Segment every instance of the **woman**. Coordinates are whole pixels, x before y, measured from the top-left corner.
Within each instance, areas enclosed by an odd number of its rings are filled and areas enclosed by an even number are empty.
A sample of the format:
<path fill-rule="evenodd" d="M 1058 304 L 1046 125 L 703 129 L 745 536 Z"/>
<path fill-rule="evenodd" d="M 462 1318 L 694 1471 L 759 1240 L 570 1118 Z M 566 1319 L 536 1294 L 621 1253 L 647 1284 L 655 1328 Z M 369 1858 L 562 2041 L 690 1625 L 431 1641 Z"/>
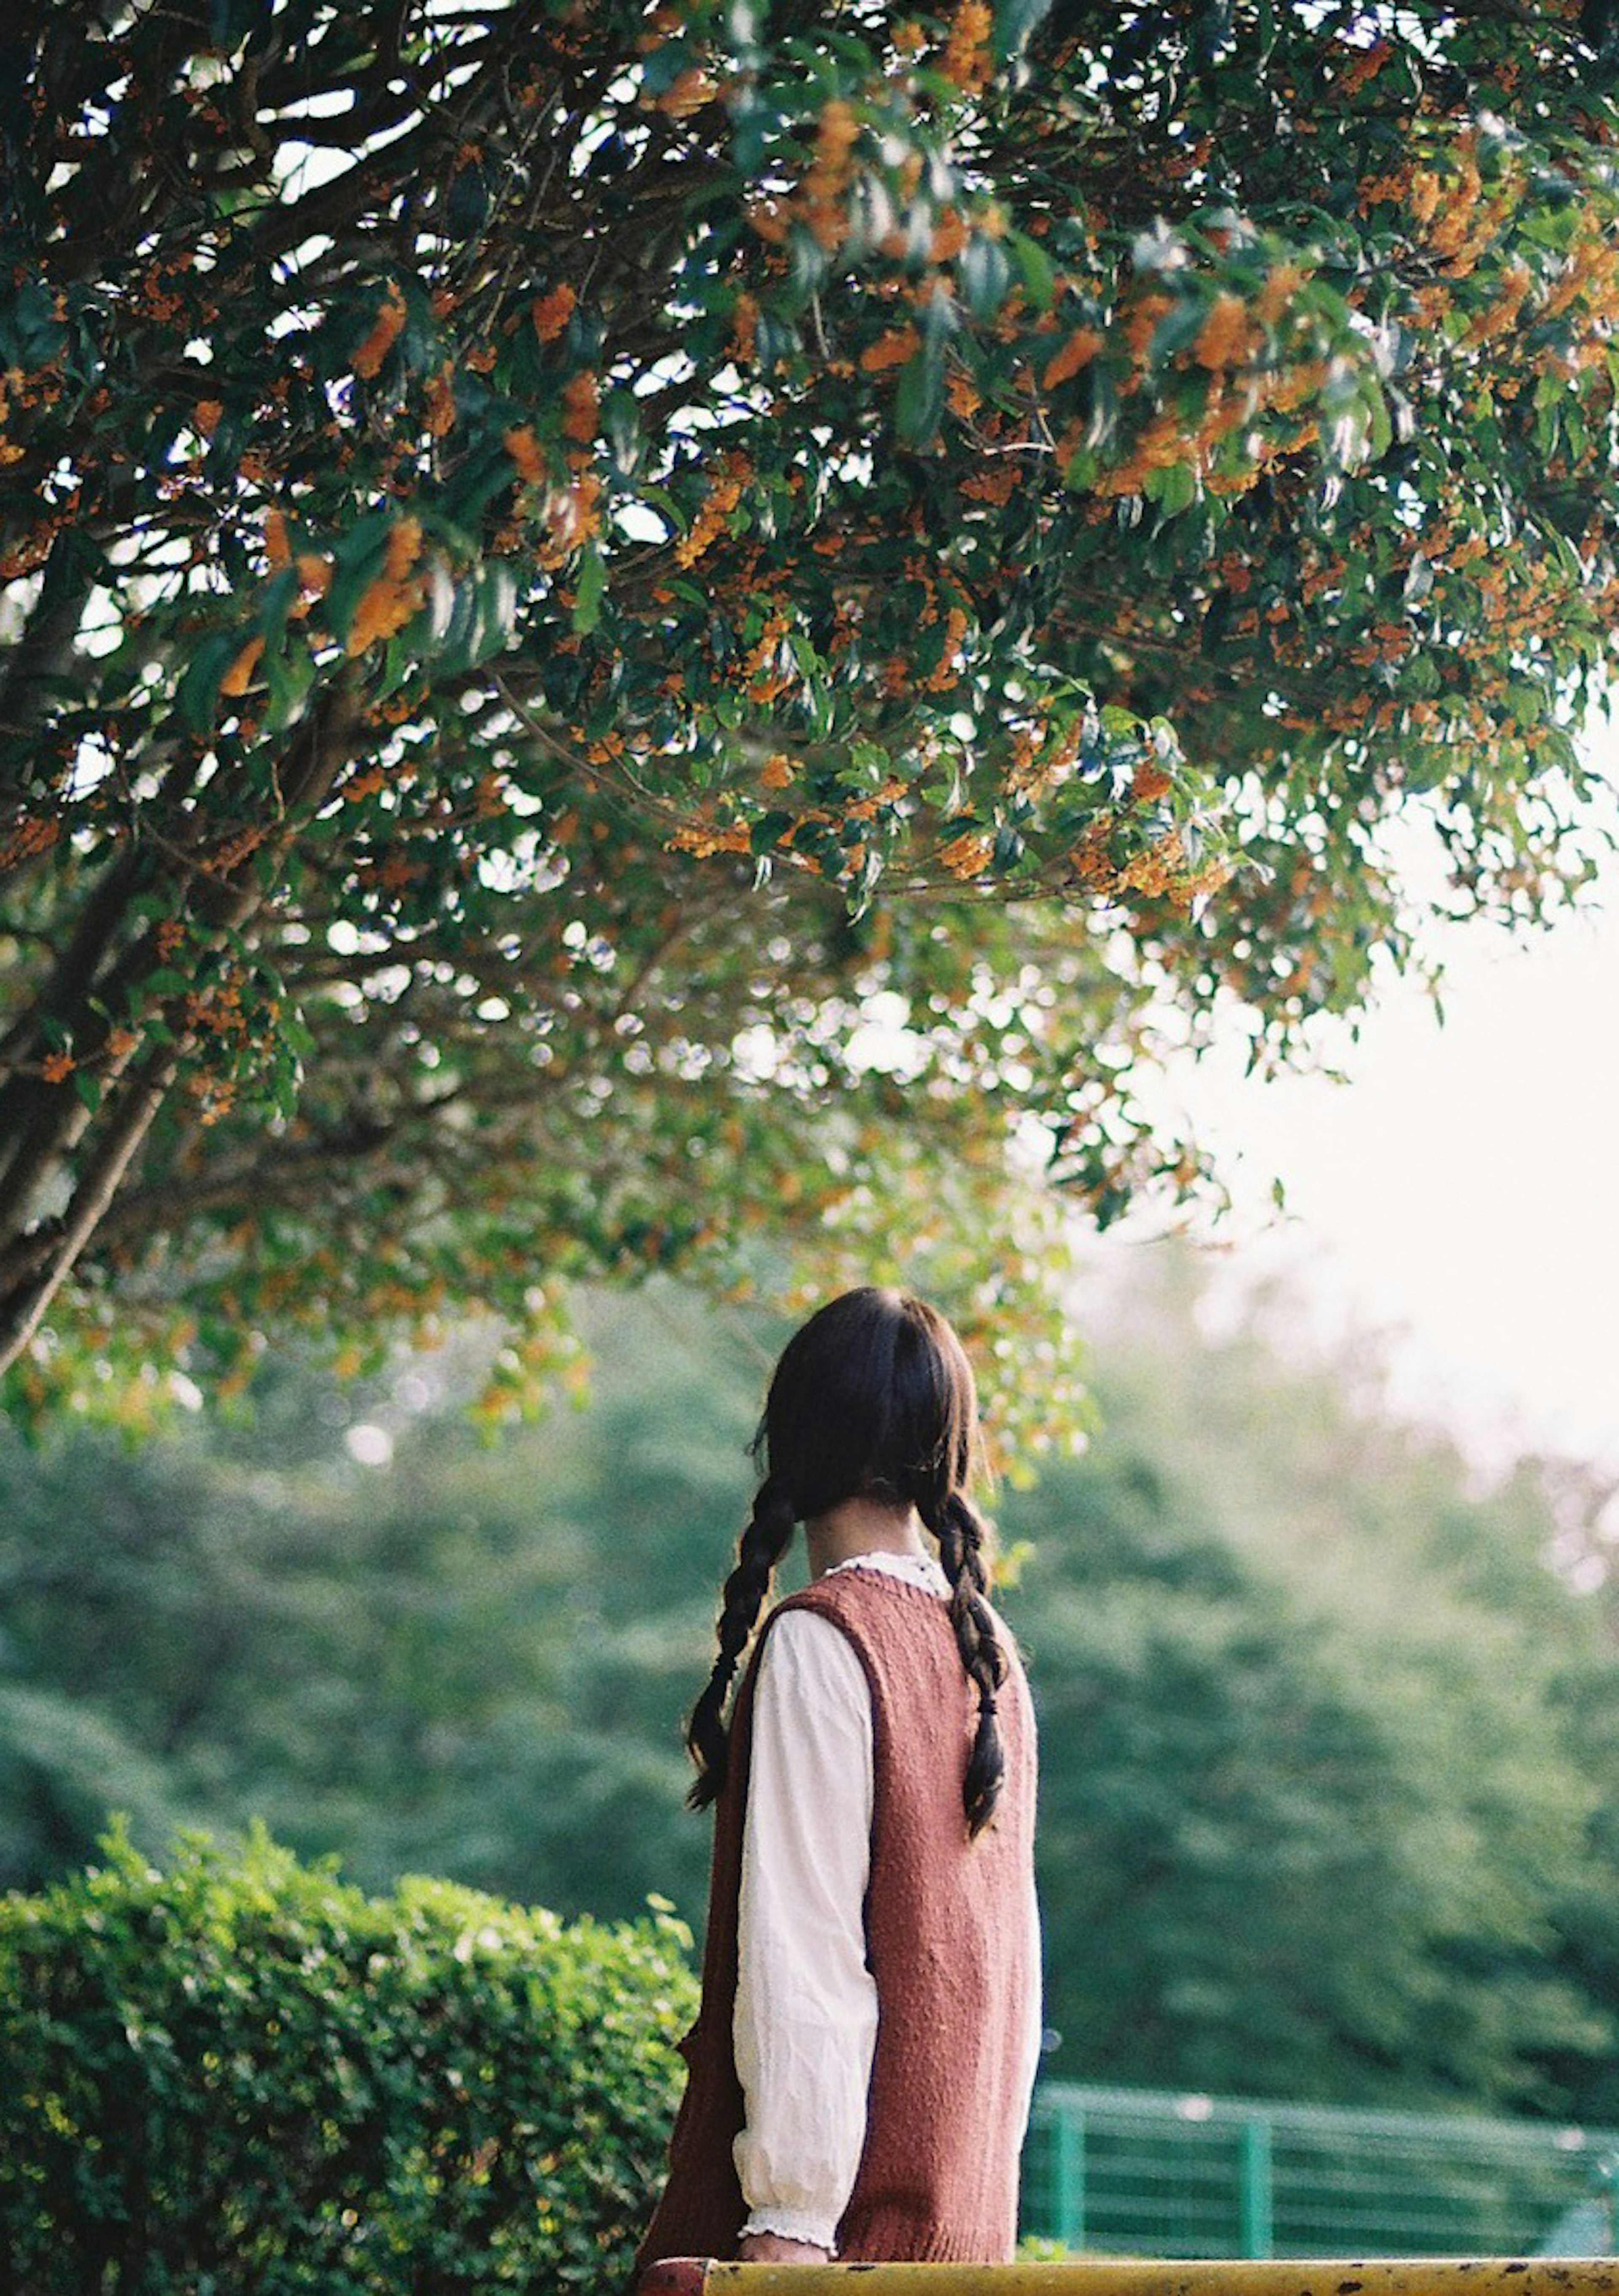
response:
<path fill-rule="evenodd" d="M 1033 1895 L 1034 1727 L 1021 1664 L 986 1600 L 985 1529 L 968 1496 L 980 1447 L 973 1375 L 957 1335 L 940 1314 L 910 1296 L 867 1287 L 831 1301 L 794 1334 L 772 1376 L 758 1444 L 766 1471 L 723 1594 L 717 1660 L 686 1731 L 699 1774 L 691 1801 L 717 1807 L 702 2007 L 681 2048 L 689 2067 L 665 2191 L 641 2251 L 642 2266 L 678 2254 L 748 2260 L 1007 2260 L 1015 2246 L 1017 2164 L 1039 2046 L 1039 1941 Z M 804 1521 L 811 1583 L 767 1617 L 727 1729 L 726 1695 L 798 1521 Z"/>

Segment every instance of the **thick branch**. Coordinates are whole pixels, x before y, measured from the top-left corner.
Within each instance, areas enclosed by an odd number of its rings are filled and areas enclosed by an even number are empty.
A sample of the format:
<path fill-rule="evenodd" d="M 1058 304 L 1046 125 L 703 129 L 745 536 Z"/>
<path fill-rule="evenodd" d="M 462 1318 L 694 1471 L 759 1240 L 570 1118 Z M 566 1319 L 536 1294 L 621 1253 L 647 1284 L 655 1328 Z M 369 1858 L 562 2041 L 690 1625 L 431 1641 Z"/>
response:
<path fill-rule="evenodd" d="M 95 578 L 92 554 L 83 547 L 74 529 L 65 528 L 58 533 L 45 563 L 42 586 L 22 636 L 12 650 L 0 684 L 0 768 L 19 795 L 26 785 L 21 775 L 29 755 L 25 739 L 45 718 L 53 684 L 64 675 Z M 12 744 L 9 771 L 4 760 L 5 745 Z"/>
<path fill-rule="evenodd" d="M 0 1373 L 29 1344 L 51 1303 L 95 1234 L 193 1046 L 178 1004 L 164 1013 L 172 1040 L 152 1048 L 128 1083 L 104 1097 L 95 1114 L 59 1084 L 48 1086 L 57 1110 L 46 1140 L 36 1140 L 25 1153 L 31 1197 L 42 1175 L 37 1168 L 46 1148 L 52 1169 L 59 1171 L 89 1129 L 97 1135 L 61 1219 L 14 1237 L 0 1264 Z M 218 939 L 243 928 L 259 906 L 305 823 L 329 794 L 345 758 L 353 703 L 341 690 L 306 721 L 286 761 L 283 777 L 285 810 L 278 831 L 234 879 L 210 888 L 197 905 L 197 920 Z M 137 977 L 145 936 L 137 948 L 126 955 L 111 978 Z"/>
<path fill-rule="evenodd" d="M 0 1306 L 0 1370 L 7 1368 L 35 1335 L 54 1296 L 73 1268 L 109 1205 L 169 1090 L 187 1046 L 184 1038 L 159 1049 L 133 1084 L 119 1095 L 112 1119 L 106 1124 L 65 1217 L 51 1230 L 49 1257 L 31 1282 L 12 1288 Z"/>

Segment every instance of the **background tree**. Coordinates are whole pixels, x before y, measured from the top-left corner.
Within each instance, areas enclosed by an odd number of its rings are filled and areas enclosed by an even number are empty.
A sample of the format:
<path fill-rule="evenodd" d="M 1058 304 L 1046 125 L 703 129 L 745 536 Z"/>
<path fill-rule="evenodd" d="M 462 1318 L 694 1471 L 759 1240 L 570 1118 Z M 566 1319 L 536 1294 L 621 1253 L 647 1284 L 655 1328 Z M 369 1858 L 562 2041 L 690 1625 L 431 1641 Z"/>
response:
<path fill-rule="evenodd" d="M 1060 1412 L 1049 1219 L 1011 1143 L 1105 1219 L 1144 1178 L 1193 1179 L 1184 1144 L 1150 1139 L 1128 1084 L 1174 1006 L 1195 1035 L 1231 999 L 1273 1050 L 1366 996 L 1379 950 L 1405 960 L 1419 910 L 1387 835 L 1408 818 L 1439 840 L 1445 907 L 1535 916 L 1585 870 L 1573 728 L 1599 681 L 1613 622 L 1615 218 L 1611 44 L 1604 9 L 960 2 L 947 12 L 725 0 L 475 0 L 465 7 L 234 0 L 64 10 L 35 3 L 7 20 L 3 85 L 0 815 L 8 882 L 0 1031 L 0 1348 L 22 1401 L 96 1392 L 86 1363 L 182 1357 L 200 1377 L 240 1376 L 256 1330 L 298 1322 L 335 1349 L 477 1299 L 514 1319 L 504 1391 L 520 1398 L 556 1359 L 558 1278 L 680 1267 L 719 1289 L 758 1281 L 762 1247 L 812 1243 L 818 1281 L 911 1254 L 972 1331 L 1003 1334 L 1005 1382 Z"/>
<path fill-rule="evenodd" d="M 1005 1603 L 1029 1654 L 1040 1711 L 1044 1780 L 1040 1847 L 1054 2073 L 1329 2100 L 1518 2107 L 1612 2120 L 1614 1845 L 1613 1636 L 1601 1593 L 1580 1596 L 1546 1560 L 1596 1508 L 1539 1468 L 1483 1496 L 1448 1446 L 1343 1401 L 1332 1374 L 1290 1369 L 1261 1337 L 1201 1340 L 1186 1288 L 1157 1291 L 1138 1270 L 1137 1320 L 1099 1348 L 1096 1375 L 1107 1423 L 1091 1450 L 1000 1502 L 1005 1538 L 1032 1544 Z M 82 1428 L 0 1451 L 0 1882 L 37 1884 L 88 1857 L 110 1803 L 131 1809 L 142 1846 L 157 1850 L 178 1816 L 238 1830 L 255 1814 L 307 1857 L 333 1850 L 372 1889 L 424 1868 L 566 1912 L 634 1915 L 653 1891 L 702 1919 L 708 1833 L 686 1812 L 678 1721 L 708 1667 L 714 1597 L 751 1486 L 744 1450 L 777 1329 L 661 1286 L 582 1305 L 602 1364 L 591 1407 L 481 1448 L 423 1364 L 356 1390 L 280 1367 L 259 1379 L 259 1424 L 225 1435 L 201 1419 L 127 1456 L 106 1431 Z M 393 1433 L 393 1469 L 361 1468 L 344 1445 L 357 1410 L 370 1456 Z"/>
<path fill-rule="evenodd" d="M 1574 1942 L 1607 1936 L 1592 1907 L 1608 1898 L 1605 1738 L 1589 1729 L 1589 1708 L 1612 1701 L 1615 1644 L 1600 1596 L 1579 1594 L 1559 1570 L 1607 1552 L 1592 1529 L 1610 1495 L 1597 1477 L 1533 1461 L 1487 1490 L 1447 1441 L 1380 1406 L 1376 1351 L 1302 1364 L 1286 1301 L 1218 1342 L 1201 1337 L 1193 1263 L 1134 1266 L 1130 1291 L 1097 1314 L 1108 1335 L 1097 1374 L 1107 1423 L 1089 1456 L 1052 1470 L 1017 1511 L 1038 1541 L 1019 1617 L 1043 1702 L 1042 1897 L 1053 1931 L 1051 2013 L 1090 2070 L 1109 2079 L 1390 2103 L 1485 2103 L 1600 2120 L 1619 1995 Z"/>

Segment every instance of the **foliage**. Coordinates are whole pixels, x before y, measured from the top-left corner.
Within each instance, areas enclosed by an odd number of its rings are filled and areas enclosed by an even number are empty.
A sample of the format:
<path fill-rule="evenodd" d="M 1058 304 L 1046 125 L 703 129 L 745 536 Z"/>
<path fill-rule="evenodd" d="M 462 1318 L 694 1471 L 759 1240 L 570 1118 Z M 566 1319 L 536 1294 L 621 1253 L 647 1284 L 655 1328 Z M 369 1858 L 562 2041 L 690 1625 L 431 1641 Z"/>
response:
<path fill-rule="evenodd" d="M 493 1400 L 521 1405 L 558 1357 L 558 1279 L 678 1268 L 722 1291 L 778 1271 L 911 1264 L 974 1331 L 1006 1334 L 999 1384 L 1039 1419 L 1072 1410 L 1050 1292 L 1060 1251 L 1013 1143 L 1105 1220 L 1145 1179 L 1191 1185 L 1196 1158 L 1148 1135 L 1128 1081 L 1175 1004 L 1194 1032 L 1234 999 L 1273 1047 L 1366 996 L 1379 950 L 1404 961 L 1422 904 L 1389 840 L 1396 821 L 1434 833 L 1450 872 L 1439 905 L 1536 915 L 1585 869 L 1573 726 L 1598 685 L 1612 629 L 1616 182 L 1608 49 L 1572 0 L 1541 9 L 957 0 L 948 12 L 736 0 L 480 0 L 463 7 L 188 0 L 23 14 L 4 51 L 0 567 L 12 650 L 0 708 L 0 790 L 11 882 L 0 1094 L 0 1333 L 24 1403 L 101 1393 L 87 1362 L 183 1359 L 199 1377 L 242 1377 L 258 1329 L 298 1323 L 336 1352 L 478 1300 L 519 1328 Z"/>
<path fill-rule="evenodd" d="M 140 1841 L 156 1847 L 182 1821 L 228 1828 L 256 1814 L 301 1855 L 336 1849 L 363 1886 L 388 1888 L 401 1870 L 434 1871 L 564 1911 L 632 1912 L 655 1890 L 701 1916 L 707 1839 L 681 1806 L 689 1775 L 677 1723 L 710 1656 L 715 1594 L 748 1487 L 744 1451 L 759 1399 L 760 1336 L 722 1330 L 660 1285 L 628 1316 L 587 1301 L 579 1318 L 604 1357 L 594 1405 L 490 1448 L 456 1422 L 460 1396 L 478 1368 L 416 1361 L 390 1377 L 343 1389 L 283 1363 L 260 1374 L 255 1420 L 225 1430 L 198 1420 L 133 1448 L 95 1427 L 60 1431 L 38 1447 L 0 1441 L 0 1885 L 34 1887 L 86 1857 L 110 1805 L 129 1811 Z M 342 1440 L 354 1420 L 393 1436 L 392 1471 L 358 1467 Z"/>
<path fill-rule="evenodd" d="M 1064 2064 L 1097 2078 L 1374 2103 L 1470 2103 L 1602 2120 L 1618 2001 L 1601 1946 L 1612 1935 L 1611 1730 L 1615 1633 L 1607 1597 L 1576 1594 L 1557 1568 L 1600 1551 L 1590 1529 L 1612 1490 L 1567 1463 L 1528 1462 L 1488 1492 L 1442 1437 L 1408 1427 L 1378 1406 L 1375 1357 L 1294 1366 L 1285 1306 L 1217 1342 L 1196 1335 L 1196 1278 L 1172 1259 L 1106 1310 L 1106 1436 L 1086 1458 L 1054 1469 L 1016 1512 L 1038 1542 L 1026 1605 L 1015 1606 L 1045 1703 L 1046 1785 L 1040 1852 L 1047 1920 L 1085 1950 L 1052 1956 L 1052 2018 L 1081 2054 Z"/>
<path fill-rule="evenodd" d="M 1175 1487 L 1125 1442 L 1107 1470 L 1058 1473 L 1045 1494 L 1053 1560 L 1037 1573 L 1024 1633 L 1041 1691 L 1046 1765 L 1040 1841 L 1042 1904 L 1053 1939 L 1048 2016 L 1065 2039 L 1063 2064 L 1097 2079 L 1342 2101 L 1548 2107 L 1557 2092 L 1541 2078 L 1541 2058 L 1555 2051 L 1575 2080 L 1608 2056 L 1615 2003 L 1564 1980 L 1554 1968 L 1558 1896 L 1587 1871 L 1584 1830 L 1595 1800 L 1521 1630 L 1465 1609 L 1442 1617 L 1462 1644 L 1447 1648 L 1439 1619 L 1384 1647 L 1230 1550 L 1190 1488 Z M 1068 1524 L 1085 1525 L 1084 1546 L 1060 1538 Z"/>
<path fill-rule="evenodd" d="M 1615 1951 L 1614 1626 L 1605 1593 L 1580 1596 L 1548 1565 L 1602 1496 L 1533 1464 L 1483 1495 L 1453 1450 L 1379 1415 L 1360 1374 L 1288 1365 L 1277 1338 L 1200 1335 L 1195 1289 L 1134 1254 L 1128 1312 L 1092 1297 L 1105 1427 L 1087 1453 L 999 1497 L 1002 1537 L 1020 1574 L 1002 1598 L 1028 1654 L 1040 1711 L 1044 1787 L 1040 1845 L 1054 2074 L 1344 2102 L 1524 2107 L 1611 2125 Z M 719 1584 L 752 1487 L 744 1454 L 778 1329 L 660 1285 L 579 1305 L 601 1365 L 591 1406 L 481 1447 L 419 1362 L 354 1392 L 281 1367 L 260 1377 L 259 1423 L 220 1431 L 201 1419 L 130 1454 L 86 1427 L 0 1449 L 0 1836 L 13 1860 L 0 1878 L 32 1887 L 84 1858 L 109 1800 L 131 1808 L 137 1840 L 155 1846 L 180 1816 L 222 1829 L 259 1815 L 302 1856 L 332 1851 L 369 1888 L 423 1867 L 560 1910 L 629 1915 L 656 1890 L 698 1922 L 706 1888 L 707 1829 L 684 1810 L 679 1719 L 706 1670 Z M 354 1414 L 394 1437 L 391 1468 L 360 1469 L 343 1447 Z"/>
<path fill-rule="evenodd" d="M 251 2286 L 271 2296 L 491 2291 L 517 2284 L 596 2292 L 625 2275 L 667 2141 L 677 2083 L 670 2042 L 694 2005 L 681 1931 L 665 1917 L 615 1929 L 522 1910 L 440 1881 L 406 1880 L 393 1898 L 375 1901 L 258 1837 L 235 1858 L 192 1836 L 160 1874 L 115 1834 L 101 1866 L 37 1897 L 0 1905 L 0 2023 L 8 2077 L 0 2097 L 0 2235 L 15 2289 L 37 2296 L 116 2284 L 153 2292 Z"/>

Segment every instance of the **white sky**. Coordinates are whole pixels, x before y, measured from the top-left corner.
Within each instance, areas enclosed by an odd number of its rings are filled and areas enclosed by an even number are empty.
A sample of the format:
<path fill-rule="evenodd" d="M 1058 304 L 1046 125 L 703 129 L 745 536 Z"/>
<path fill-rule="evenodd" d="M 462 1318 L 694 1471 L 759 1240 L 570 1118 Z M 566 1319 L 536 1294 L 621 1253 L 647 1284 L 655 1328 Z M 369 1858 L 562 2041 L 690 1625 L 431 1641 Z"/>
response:
<path fill-rule="evenodd" d="M 1236 1046 L 1178 1076 L 1175 1088 L 1231 1186 L 1237 1208 L 1228 1272 L 1237 1278 L 1288 1267 L 1325 1334 L 1352 1324 L 1384 1333 L 1397 1406 L 1450 1424 L 1482 1464 L 1499 1464 L 1524 1447 L 1549 1445 L 1619 1470 L 1619 856 L 1586 912 L 1521 940 L 1490 927 L 1459 930 L 1441 944 L 1447 964 L 1443 1025 L 1420 988 L 1397 983 L 1341 1055 L 1348 1084 L 1323 1078 L 1245 1078 Z M 1287 1213 L 1278 1221 L 1269 1201 L 1273 1177 L 1285 1183 Z"/>

